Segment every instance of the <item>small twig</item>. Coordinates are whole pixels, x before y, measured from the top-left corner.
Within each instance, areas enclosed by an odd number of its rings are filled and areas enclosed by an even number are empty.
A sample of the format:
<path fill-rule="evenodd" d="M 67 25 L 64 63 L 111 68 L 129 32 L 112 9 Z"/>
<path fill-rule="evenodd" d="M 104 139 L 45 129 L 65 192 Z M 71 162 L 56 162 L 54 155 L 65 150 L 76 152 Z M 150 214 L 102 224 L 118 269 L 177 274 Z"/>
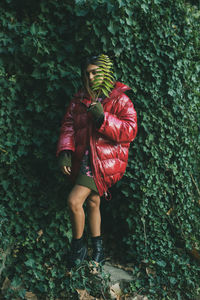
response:
<path fill-rule="evenodd" d="M 137 296 L 140 297 L 141 297 L 141 293 L 144 289 L 145 288 L 141 288 L 134 294 L 134 297 L 136 296 L 137 298 Z M 134 299 L 135 299 L 135 298 L 134 298 Z"/>
<path fill-rule="evenodd" d="M 8 152 L 0 147 L 0 151 L 5 152 L 3 153 L 7 153 Z"/>
<path fill-rule="evenodd" d="M 200 191 L 191 173 L 190 174 L 190 175 L 195 186 L 200 197 Z"/>
<path fill-rule="evenodd" d="M 83 264 L 79 264 L 81 265 L 79 267 L 75 269 L 76 272 L 85 267 L 87 265 Z"/>
<path fill-rule="evenodd" d="M 146 232 L 145 219 L 144 217 L 141 218 L 143 225 L 144 232 L 144 236 L 145 248 L 147 252 L 147 237 Z"/>

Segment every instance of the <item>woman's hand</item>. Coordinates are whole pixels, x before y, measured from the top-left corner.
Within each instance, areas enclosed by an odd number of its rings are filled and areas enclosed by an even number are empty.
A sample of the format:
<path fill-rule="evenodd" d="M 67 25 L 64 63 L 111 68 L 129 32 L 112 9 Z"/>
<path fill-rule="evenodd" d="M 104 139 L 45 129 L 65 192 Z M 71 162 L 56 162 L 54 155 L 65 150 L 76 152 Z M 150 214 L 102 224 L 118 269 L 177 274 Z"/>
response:
<path fill-rule="evenodd" d="M 95 125 L 97 129 L 100 128 L 104 121 L 104 112 L 102 104 L 98 101 L 99 102 L 92 103 L 89 108 L 88 110 L 92 115 L 93 119 L 95 123 Z"/>
<path fill-rule="evenodd" d="M 68 175 L 68 176 L 71 175 L 71 164 L 72 166 L 71 159 L 71 152 L 69 151 L 64 150 L 59 154 L 58 161 L 58 165 L 61 170 L 63 174 Z"/>
<path fill-rule="evenodd" d="M 62 172 L 66 175 L 71 175 L 71 167 L 66 166 L 62 166 L 64 167 L 61 167 Z"/>
<path fill-rule="evenodd" d="M 104 112 L 102 104 L 99 102 L 93 102 L 95 103 L 91 103 L 90 107 L 88 109 L 89 113 L 90 111 L 94 119 L 96 119 L 100 117 L 102 115 L 104 115 Z"/>

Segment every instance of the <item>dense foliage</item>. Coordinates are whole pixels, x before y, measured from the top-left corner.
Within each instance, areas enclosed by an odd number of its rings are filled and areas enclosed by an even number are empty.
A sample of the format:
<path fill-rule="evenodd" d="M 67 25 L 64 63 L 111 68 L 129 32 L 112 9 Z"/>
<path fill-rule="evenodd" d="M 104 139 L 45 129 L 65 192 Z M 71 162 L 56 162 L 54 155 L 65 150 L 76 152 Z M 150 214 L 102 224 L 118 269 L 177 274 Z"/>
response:
<path fill-rule="evenodd" d="M 114 63 L 117 79 L 133 87 L 130 95 L 138 114 L 138 136 L 131 146 L 128 169 L 125 176 L 112 190 L 112 200 L 108 202 L 102 200 L 102 214 L 104 235 L 109 241 L 107 248 L 110 254 L 119 256 L 135 263 L 135 280 L 130 287 L 132 291 L 148 295 L 149 299 L 192 299 L 200 292 L 199 283 L 200 270 L 199 261 L 200 239 L 199 216 L 200 211 L 199 194 L 199 155 L 200 151 L 198 135 L 199 111 L 199 77 L 200 69 L 199 56 L 199 11 L 197 7 L 189 5 L 183 0 L 104 0 L 92 1 L 46 0 L 40 1 L 2 0 L 0 6 L 1 21 L 0 42 L 0 157 L 1 161 L 0 170 L 0 279 L 1 285 L 6 277 L 10 278 L 12 287 L 5 292 L 5 299 L 13 299 L 17 293 L 23 298 L 26 290 L 35 292 L 41 299 L 46 297 L 57 298 L 64 291 L 67 298 L 75 292 L 76 288 L 88 288 L 88 277 L 80 272 L 71 277 L 66 275 L 65 265 L 66 255 L 71 240 L 71 230 L 66 202 L 67 194 L 71 188 L 65 177 L 58 169 L 55 155 L 57 139 L 62 118 L 70 99 L 80 85 L 80 62 L 85 56 L 104 53 L 110 56 Z M 24 289 L 17 289 L 20 285 Z"/>

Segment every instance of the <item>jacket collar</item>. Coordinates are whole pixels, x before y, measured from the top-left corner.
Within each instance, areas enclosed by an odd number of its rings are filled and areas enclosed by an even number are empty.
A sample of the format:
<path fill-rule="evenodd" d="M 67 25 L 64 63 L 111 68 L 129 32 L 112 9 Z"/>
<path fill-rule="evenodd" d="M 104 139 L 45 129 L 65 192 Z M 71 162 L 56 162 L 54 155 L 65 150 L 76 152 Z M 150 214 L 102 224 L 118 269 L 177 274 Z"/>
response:
<path fill-rule="evenodd" d="M 109 97 L 103 100 L 103 103 L 105 103 L 109 101 L 111 99 L 109 98 L 114 98 L 119 96 L 126 91 L 131 89 L 130 87 L 120 82 L 116 82 L 114 87 L 112 91 L 110 92 Z"/>
<path fill-rule="evenodd" d="M 116 82 L 114 87 L 109 96 L 112 97 L 113 95 L 125 93 L 124 92 L 131 89 L 130 87 L 120 82 Z"/>

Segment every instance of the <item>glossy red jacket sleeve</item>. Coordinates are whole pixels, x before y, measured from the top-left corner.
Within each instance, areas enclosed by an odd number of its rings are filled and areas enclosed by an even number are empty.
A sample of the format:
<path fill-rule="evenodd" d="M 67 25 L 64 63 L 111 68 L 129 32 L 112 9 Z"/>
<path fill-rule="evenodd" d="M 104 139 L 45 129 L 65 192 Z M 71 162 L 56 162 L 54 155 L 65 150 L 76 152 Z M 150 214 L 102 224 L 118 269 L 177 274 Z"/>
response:
<path fill-rule="evenodd" d="M 137 115 L 135 110 L 133 104 L 129 98 L 127 97 L 128 99 L 121 108 L 117 114 L 112 114 L 108 112 L 104 111 L 104 121 L 100 128 L 97 131 L 104 135 L 108 138 L 116 142 L 123 143 L 127 143 L 133 141 L 136 136 L 137 132 Z"/>
<path fill-rule="evenodd" d="M 73 108 L 74 104 L 72 100 L 63 119 L 60 131 L 60 134 L 57 146 L 57 150 L 56 155 L 57 157 L 61 151 L 65 150 L 69 150 L 74 151 L 75 149 L 74 135 L 73 116 Z"/>

